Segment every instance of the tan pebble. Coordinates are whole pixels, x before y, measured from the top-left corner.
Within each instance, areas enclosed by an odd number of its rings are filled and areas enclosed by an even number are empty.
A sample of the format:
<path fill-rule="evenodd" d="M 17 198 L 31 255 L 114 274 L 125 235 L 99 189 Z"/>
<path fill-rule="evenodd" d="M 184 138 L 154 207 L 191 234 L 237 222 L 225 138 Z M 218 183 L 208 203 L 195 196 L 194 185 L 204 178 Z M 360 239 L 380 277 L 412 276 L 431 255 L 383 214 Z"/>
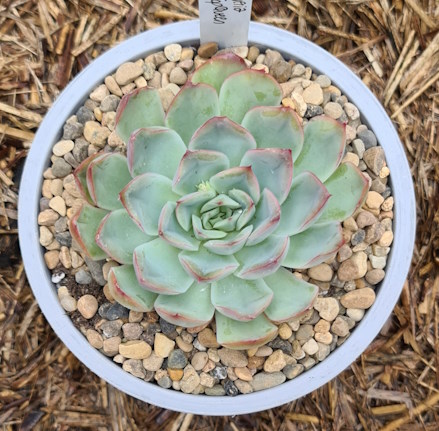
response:
<path fill-rule="evenodd" d="M 61 195 L 63 191 L 63 181 L 60 179 L 55 179 L 50 182 L 50 192 L 51 192 L 53 196 L 61 196 Z"/>
<path fill-rule="evenodd" d="M 260 357 L 265 357 L 269 356 L 273 353 L 273 349 L 270 347 L 265 345 L 260 347 L 259 347 L 255 355 L 255 356 Z"/>
<path fill-rule="evenodd" d="M 42 190 L 42 194 L 44 198 L 50 199 L 54 196 L 53 195 L 50 188 L 51 188 L 51 182 L 54 180 L 45 180 L 43 181 Z"/>
<path fill-rule="evenodd" d="M 318 350 L 318 346 L 316 341 L 312 338 L 311 339 L 304 343 L 304 344 L 302 347 L 303 351 L 307 354 L 310 355 L 314 355 Z"/>
<path fill-rule="evenodd" d="M 331 267 L 327 264 L 326 263 L 322 263 L 313 267 L 308 270 L 308 275 L 313 279 L 319 281 L 328 282 L 332 280 L 333 275 L 333 271 Z"/>
<path fill-rule="evenodd" d="M 345 261 L 341 263 L 337 273 L 338 277 L 340 281 L 348 281 L 361 278 L 366 274 L 367 268 L 367 255 L 362 251 L 354 253 L 352 257 Z"/>
<path fill-rule="evenodd" d="M 103 287 L 103 292 L 105 296 L 105 297 L 109 302 L 114 303 L 115 301 L 114 297 L 113 296 L 110 291 L 110 289 L 108 283 Z"/>
<path fill-rule="evenodd" d="M 192 59 L 189 59 L 181 61 L 178 64 L 178 66 L 184 70 L 186 72 L 188 72 L 192 70 L 194 63 Z"/>
<path fill-rule="evenodd" d="M 126 358 L 119 354 L 118 354 L 112 358 L 115 363 L 122 364 L 127 360 Z"/>
<path fill-rule="evenodd" d="M 75 299 L 71 296 L 69 295 L 65 295 L 60 298 L 60 303 L 63 309 L 68 312 L 72 312 L 76 310 L 77 308 L 77 303 Z"/>
<path fill-rule="evenodd" d="M 87 329 L 86 335 L 87 339 L 91 346 L 97 349 L 101 349 L 103 346 L 103 339 L 101 335 L 95 330 L 91 329 Z"/>
<path fill-rule="evenodd" d="M 58 219 L 59 218 L 59 214 L 52 209 L 47 209 L 39 213 L 38 218 L 38 224 L 41 226 L 53 226 Z"/>
<path fill-rule="evenodd" d="M 59 251 L 61 246 L 57 240 L 54 240 L 45 248 L 49 251 Z"/>
<path fill-rule="evenodd" d="M 146 370 L 151 371 L 158 371 L 161 367 L 163 363 L 164 359 L 156 355 L 156 354 L 153 350 L 151 354 L 148 358 L 143 359 L 143 365 Z"/>
<path fill-rule="evenodd" d="M 123 86 L 133 81 L 143 73 L 143 69 L 141 64 L 132 62 L 128 62 L 121 65 L 117 70 L 115 75 L 115 79 L 118 85 Z"/>
<path fill-rule="evenodd" d="M 175 84 L 177 85 L 181 85 L 185 84 L 187 80 L 187 76 L 184 70 L 180 67 L 175 67 L 171 72 L 169 76 L 170 82 Z"/>
<path fill-rule="evenodd" d="M 380 269 L 376 268 L 378 269 L 373 269 L 367 272 L 365 277 L 366 281 L 372 285 L 375 285 L 382 281 L 385 275 L 384 269 Z"/>
<path fill-rule="evenodd" d="M 380 178 L 385 178 L 389 176 L 390 174 L 390 169 L 386 166 L 385 166 L 380 170 L 379 175 Z"/>
<path fill-rule="evenodd" d="M 365 311 L 364 309 L 351 308 L 347 308 L 346 311 L 347 316 L 354 320 L 355 322 L 359 322 L 364 317 Z"/>
<path fill-rule="evenodd" d="M 184 369 L 174 369 L 168 368 L 167 370 L 170 378 L 174 381 L 179 381 L 182 379 L 184 371 L 182 370 Z"/>
<path fill-rule="evenodd" d="M 102 267 L 103 276 L 104 280 L 108 281 L 108 275 L 111 268 L 118 266 L 118 263 L 114 261 L 111 260 L 104 263 L 104 264 Z"/>
<path fill-rule="evenodd" d="M 60 251 L 59 254 L 59 258 L 61 263 L 66 269 L 70 269 L 72 265 L 70 253 L 68 247 L 64 246 L 62 246 Z"/>
<path fill-rule="evenodd" d="M 377 146 L 369 148 L 365 151 L 363 155 L 363 159 L 367 166 L 375 175 L 379 175 L 380 171 L 385 165 L 385 160 L 384 151 L 382 147 Z"/>
<path fill-rule="evenodd" d="M 369 191 L 367 195 L 366 202 L 365 202 L 368 208 L 373 209 L 379 209 L 381 205 L 384 201 L 384 198 L 378 193 L 374 191 Z"/>
<path fill-rule="evenodd" d="M 216 366 L 215 362 L 209 359 L 207 363 L 203 368 L 202 371 L 207 373 L 214 369 Z"/>
<path fill-rule="evenodd" d="M 182 46 L 178 44 L 169 44 L 171 45 L 167 45 L 164 49 L 164 53 L 166 57 L 169 61 L 176 62 L 180 60 L 182 51 Z"/>
<path fill-rule="evenodd" d="M 251 370 L 252 369 L 261 369 L 265 361 L 265 357 L 260 357 L 254 356 L 250 358 L 249 358 L 247 367 Z"/>
<path fill-rule="evenodd" d="M 163 334 L 161 333 L 157 333 L 155 334 L 154 345 L 154 350 L 158 356 L 165 358 L 169 356 L 170 352 L 174 349 L 175 343 L 173 340 L 171 340 Z"/>
<path fill-rule="evenodd" d="M 220 359 L 223 364 L 229 367 L 242 367 L 247 365 L 248 361 L 247 356 L 241 351 L 224 348 L 217 351 Z"/>
<path fill-rule="evenodd" d="M 209 348 L 215 348 L 219 347 L 219 344 L 213 331 L 209 328 L 204 328 L 198 335 L 198 340 L 204 347 Z"/>
<path fill-rule="evenodd" d="M 279 327 L 279 337 L 284 340 L 285 340 L 289 339 L 292 335 L 292 331 L 288 324 L 284 323 L 282 323 Z"/>
<path fill-rule="evenodd" d="M 252 373 L 250 371 L 247 367 L 236 367 L 234 370 L 235 374 L 240 380 L 247 381 L 252 381 L 253 379 Z"/>
<path fill-rule="evenodd" d="M 90 99 L 97 102 L 102 102 L 102 101 L 105 97 L 109 95 L 109 92 L 107 87 L 105 87 L 107 86 L 103 84 L 99 86 L 90 94 Z"/>
<path fill-rule="evenodd" d="M 346 143 L 350 143 L 356 138 L 357 134 L 356 129 L 347 124 L 346 127 Z"/>
<path fill-rule="evenodd" d="M 242 46 L 231 47 L 233 48 L 229 49 L 236 55 L 244 59 L 246 58 L 249 52 L 249 47 L 246 45 Z"/>
<path fill-rule="evenodd" d="M 193 349 L 193 345 L 184 341 L 181 336 L 177 336 L 175 341 L 176 341 L 178 347 L 183 351 L 187 353 L 191 352 Z"/>
<path fill-rule="evenodd" d="M 198 352 L 197 353 L 196 352 L 192 358 L 191 363 L 191 364 L 194 368 L 194 369 L 198 371 L 203 369 L 206 365 L 209 359 L 207 353 L 205 352 Z"/>
<path fill-rule="evenodd" d="M 71 140 L 61 140 L 54 145 L 53 150 L 53 154 L 59 157 L 61 157 L 73 150 L 74 146 L 74 142 Z"/>
<path fill-rule="evenodd" d="M 254 70 L 264 71 L 265 73 L 269 73 L 269 67 L 264 64 L 256 64 L 251 67 Z"/>
<path fill-rule="evenodd" d="M 210 375 L 204 372 L 200 373 L 200 384 L 204 386 L 205 387 L 212 388 L 215 384 L 215 379 Z"/>
<path fill-rule="evenodd" d="M 349 328 L 348 324 L 345 320 L 340 317 L 337 317 L 337 318 L 333 323 L 331 327 L 331 331 L 336 335 L 340 337 L 344 337 L 349 334 Z"/>
<path fill-rule="evenodd" d="M 192 60 L 194 56 L 194 51 L 192 48 L 188 47 L 183 47 L 181 54 L 180 60 L 183 61 L 188 60 Z"/>
<path fill-rule="evenodd" d="M 296 111 L 301 118 L 305 115 L 307 109 L 307 105 L 302 95 L 293 92 L 291 96 L 291 98 L 293 102 L 295 111 Z"/>
<path fill-rule="evenodd" d="M 98 308 L 98 304 L 97 300 L 93 295 L 87 294 L 82 296 L 81 296 L 78 301 L 78 310 L 85 319 L 91 319 L 96 313 Z"/>
<path fill-rule="evenodd" d="M 351 257 L 353 253 L 351 249 L 348 244 L 344 244 L 339 250 L 337 256 L 337 261 L 341 263 Z"/>
<path fill-rule="evenodd" d="M 185 393 L 191 393 L 197 388 L 200 383 L 200 377 L 198 374 L 191 365 L 187 365 L 184 370 L 183 379 L 182 377 L 181 384 L 181 391 Z"/>
<path fill-rule="evenodd" d="M 129 315 L 129 322 L 132 323 L 138 323 L 142 321 L 143 317 L 143 313 L 141 312 L 130 310 Z"/>
<path fill-rule="evenodd" d="M 394 198 L 391 196 L 390 196 L 382 203 L 381 208 L 384 211 L 391 211 L 393 208 L 394 202 Z"/>
<path fill-rule="evenodd" d="M 377 219 L 371 212 L 367 211 L 360 211 L 356 219 L 356 222 L 359 228 L 363 229 L 365 227 L 370 226 L 376 223 Z"/>
<path fill-rule="evenodd" d="M 338 119 L 343 113 L 343 109 L 340 104 L 333 102 L 328 102 L 324 107 L 324 113 L 330 117 L 334 119 Z"/>
<path fill-rule="evenodd" d="M 304 101 L 308 104 L 317 105 L 319 105 L 323 103 L 323 91 L 321 87 L 317 84 L 313 83 L 310 85 L 305 89 L 303 93 L 303 97 Z"/>
<path fill-rule="evenodd" d="M 178 85 L 171 83 L 166 86 L 166 89 L 171 91 L 174 95 L 174 96 L 177 95 L 180 90 L 180 87 Z"/>
<path fill-rule="evenodd" d="M 53 179 L 56 177 L 53 174 L 51 166 L 50 168 L 46 169 L 43 174 L 43 178 L 48 179 Z"/>
<path fill-rule="evenodd" d="M 39 241 L 42 246 L 47 246 L 53 241 L 54 237 L 52 233 L 48 227 L 44 226 L 40 226 L 39 231 Z"/>
<path fill-rule="evenodd" d="M 142 88 L 147 87 L 147 83 L 146 79 L 142 76 L 141 76 L 137 78 L 136 79 L 134 82 L 137 88 Z"/>
<path fill-rule="evenodd" d="M 51 270 L 55 268 L 58 264 L 59 262 L 59 252 L 56 250 L 52 250 L 47 252 L 44 254 L 44 259 L 47 267 Z"/>
<path fill-rule="evenodd" d="M 108 137 L 108 141 L 107 142 L 109 146 L 113 148 L 122 147 L 124 144 L 122 140 L 115 131 L 112 131 Z"/>
<path fill-rule="evenodd" d="M 122 97 L 123 93 L 113 76 L 107 76 L 104 81 L 109 91 L 113 94 L 117 96 Z"/>
<path fill-rule="evenodd" d="M 76 251 L 71 249 L 70 252 L 72 262 L 72 266 L 75 270 L 76 269 L 83 265 L 84 262 L 82 258 Z"/>
<path fill-rule="evenodd" d="M 134 376 L 143 379 L 145 376 L 145 371 L 140 360 L 136 359 L 128 359 L 124 361 L 123 362 L 122 368 Z"/>
<path fill-rule="evenodd" d="M 70 294 L 67 287 L 65 286 L 60 286 L 57 291 L 57 293 L 60 300 L 63 296 L 70 295 Z"/>
<path fill-rule="evenodd" d="M 102 123 L 103 126 L 107 127 L 110 131 L 114 131 L 115 125 L 116 112 L 112 111 L 111 111 L 103 114 Z"/>
<path fill-rule="evenodd" d="M 314 337 L 317 342 L 327 345 L 329 345 L 332 343 L 333 339 L 333 337 L 331 333 L 329 332 L 324 332 L 322 333 L 316 333 Z"/>
<path fill-rule="evenodd" d="M 84 130 L 84 136 L 87 141 L 91 144 L 101 148 L 106 144 L 107 139 L 111 132 L 108 128 L 101 126 L 99 122 L 93 121 L 89 121 L 85 123 Z"/>
<path fill-rule="evenodd" d="M 263 367 L 264 371 L 268 372 L 269 373 L 276 372 L 280 371 L 284 366 L 285 368 L 286 362 L 282 350 L 277 350 L 271 354 L 266 360 Z"/>
<path fill-rule="evenodd" d="M 349 308 L 368 309 L 374 302 L 376 296 L 374 290 L 368 287 L 357 289 L 347 293 L 340 298 L 340 302 L 345 308 Z"/>
<path fill-rule="evenodd" d="M 61 196 L 54 196 L 49 202 L 49 206 L 60 215 L 63 217 L 66 215 L 66 204 L 64 200 Z"/>
<path fill-rule="evenodd" d="M 330 323 L 327 321 L 323 319 L 322 319 L 318 321 L 314 327 L 314 331 L 317 333 L 324 333 L 329 331 L 330 329 Z"/>
<path fill-rule="evenodd" d="M 358 155 L 354 153 L 348 151 L 342 160 L 341 163 L 344 163 L 348 162 L 353 164 L 358 167 L 359 166 L 359 162 L 360 160 Z"/>
<path fill-rule="evenodd" d="M 350 217 L 343 221 L 343 226 L 344 228 L 353 232 L 357 231 L 358 230 L 358 226 L 356 222 L 353 217 Z"/>
<path fill-rule="evenodd" d="M 339 312 L 339 304 L 336 298 L 328 297 L 326 298 L 317 298 L 313 307 L 318 311 L 321 318 L 329 322 L 334 320 L 337 316 Z"/>
<path fill-rule="evenodd" d="M 125 342 L 119 345 L 119 353 L 125 357 L 131 359 L 144 359 L 150 356 L 152 351 L 151 346 L 142 340 L 133 340 Z"/>
<path fill-rule="evenodd" d="M 254 348 L 252 349 L 248 349 L 247 352 L 248 357 L 250 357 L 255 356 L 256 352 L 257 352 L 258 348 Z"/>
<path fill-rule="evenodd" d="M 198 55 L 203 58 L 211 58 L 218 50 L 218 44 L 214 42 L 209 42 L 207 43 L 201 44 L 198 50 Z"/>
<path fill-rule="evenodd" d="M 378 239 L 377 245 L 384 247 L 387 247 L 391 245 L 393 241 L 393 232 L 391 231 L 385 231 L 379 240 Z"/>

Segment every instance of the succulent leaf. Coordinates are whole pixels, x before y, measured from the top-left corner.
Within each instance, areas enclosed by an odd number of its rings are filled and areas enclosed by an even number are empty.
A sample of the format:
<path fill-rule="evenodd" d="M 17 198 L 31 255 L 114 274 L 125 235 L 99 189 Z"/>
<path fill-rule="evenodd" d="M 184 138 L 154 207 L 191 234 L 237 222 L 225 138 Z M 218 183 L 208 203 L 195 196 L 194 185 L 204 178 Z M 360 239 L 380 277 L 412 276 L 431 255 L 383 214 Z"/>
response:
<path fill-rule="evenodd" d="M 132 134 L 127 145 L 127 160 L 130 173 L 134 177 L 147 172 L 160 174 L 172 179 L 178 166 L 180 161 L 187 149 L 186 146 L 180 137 L 175 131 L 161 127 L 151 127 L 149 128 L 139 129 Z"/>
<path fill-rule="evenodd" d="M 155 303 L 155 311 L 165 320 L 175 325 L 189 328 L 203 325 L 208 323 L 213 318 L 214 312 L 214 308 L 211 302 L 211 289 L 209 284 L 194 282 L 191 286 L 185 293 L 173 296 L 169 295 L 159 295 Z"/>
<path fill-rule="evenodd" d="M 256 211 L 256 207 L 254 202 L 248 194 L 241 190 L 234 189 L 229 192 L 229 196 L 231 197 L 236 201 L 240 203 L 242 210 L 241 216 L 239 218 L 236 224 L 236 228 L 239 230 L 248 223 L 253 217 Z"/>
<path fill-rule="evenodd" d="M 185 251 L 180 252 L 179 257 L 180 263 L 190 276 L 200 283 L 214 281 L 226 277 L 238 268 L 239 264 L 233 256 L 222 256 L 213 254 L 202 246 L 199 251 L 195 252 Z"/>
<path fill-rule="evenodd" d="M 169 201 L 176 201 L 179 196 L 172 191 L 172 183 L 170 179 L 161 175 L 153 173 L 147 173 L 139 176 L 130 182 L 120 194 L 121 201 L 130 216 L 143 231 L 149 235 L 158 236 L 158 222 L 161 211 L 164 205 Z"/>
<path fill-rule="evenodd" d="M 244 60 L 238 56 L 232 53 L 226 53 L 224 54 L 220 54 L 207 61 L 195 71 L 190 79 L 194 83 L 203 83 L 208 84 L 215 88 L 218 93 L 225 79 L 232 74 L 239 71 L 248 69 Z"/>
<path fill-rule="evenodd" d="M 236 253 L 244 247 L 248 238 L 254 227 L 250 225 L 241 230 L 234 232 L 232 232 L 224 236 L 223 239 L 213 239 L 206 241 L 203 245 L 206 249 L 215 254 L 220 255 L 231 255 Z"/>
<path fill-rule="evenodd" d="M 133 251 L 138 246 L 153 239 L 154 238 L 139 230 L 138 226 L 133 221 L 125 209 L 119 209 L 107 214 L 102 220 L 96 233 L 95 240 L 97 244 L 103 250 L 114 260 L 123 264 L 133 264 Z"/>
<path fill-rule="evenodd" d="M 172 246 L 159 237 L 147 243 L 140 245 L 134 250 L 133 259 L 134 267 L 138 281 L 145 288 L 152 292 L 169 295 L 177 295 L 185 292 L 193 284 L 193 278 L 188 275 L 179 263 L 178 255 L 180 250 Z"/>
<path fill-rule="evenodd" d="M 288 270 L 281 267 L 273 274 L 264 278 L 264 281 L 274 294 L 273 298 L 265 312 L 266 316 L 272 321 L 276 323 L 284 322 L 301 316 L 312 307 L 318 293 L 318 287 L 296 277 Z"/>
<path fill-rule="evenodd" d="M 304 133 L 301 125 L 301 121 L 293 109 L 280 106 L 258 106 L 248 111 L 245 116 L 242 122 L 242 126 L 250 132 L 256 141 L 258 148 L 274 148 L 291 149 L 293 160 L 296 160 L 302 149 L 304 140 Z"/>
<path fill-rule="evenodd" d="M 340 224 L 336 222 L 319 225 L 315 224 L 305 231 L 291 237 L 290 247 L 282 264 L 287 267 L 292 268 L 309 268 L 323 262 L 336 253 L 340 247 L 344 244 L 344 241 Z"/>
<path fill-rule="evenodd" d="M 189 231 L 192 221 L 192 215 L 200 215 L 200 210 L 202 206 L 208 201 L 215 197 L 215 192 L 211 190 L 209 191 L 200 191 L 188 194 L 184 196 L 178 200 L 175 212 L 176 213 L 176 217 L 180 225 L 184 230 Z"/>
<path fill-rule="evenodd" d="M 303 231 L 310 227 L 318 218 L 324 209 L 331 195 L 326 188 L 314 174 L 306 171 L 294 177 L 290 191 L 286 200 L 282 205 L 280 223 L 276 231 L 276 235 L 294 235 Z"/>
<path fill-rule="evenodd" d="M 157 294 L 150 292 L 140 285 L 137 280 L 133 265 L 123 265 L 121 266 L 111 268 L 108 277 L 108 285 L 110 293 L 117 302 L 133 311 L 146 312 L 152 311 L 154 306 L 154 302 L 157 298 Z"/>
<path fill-rule="evenodd" d="M 257 149 L 247 151 L 240 163 L 241 166 L 251 166 L 252 170 L 256 176 L 261 190 L 267 188 L 272 192 L 281 205 L 287 197 L 292 184 L 293 174 L 293 161 L 290 149 L 271 148 L 269 149 Z"/>
<path fill-rule="evenodd" d="M 195 237 L 200 240 L 207 240 L 220 239 L 226 237 L 227 233 L 219 230 L 213 229 L 205 229 L 203 226 L 202 220 L 194 214 L 192 217 L 192 224 Z"/>
<path fill-rule="evenodd" d="M 189 150 L 197 150 L 202 149 L 222 152 L 227 156 L 230 162 L 230 167 L 239 166 L 241 160 L 246 151 L 252 149 L 256 148 L 256 143 L 252 135 L 240 125 L 235 123 L 226 117 L 215 117 L 209 120 L 196 131 L 188 145 Z"/>
<path fill-rule="evenodd" d="M 211 286 L 211 295 L 212 303 L 217 310 L 223 315 L 235 320 L 244 321 L 252 320 L 262 313 L 269 305 L 274 294 L 262 279 L 252 280 L 244 280 L 231 275 L 223 279 L 213 282 Z"/>
<path fill-rule="evenodd" d="M 158 232 L 160 237 L 161 237 L 170 244 L 180 249 L 194 251 L 198 250 L 200 243 L 194 236 L 193 234 L 184 230 L 178 222 L 175 214 L 175 210 L 177 205 L 175 202 L 167 202 L 164 206 L 160 215 L 158 225 Z"/>
<path fill-rule="evenodd" d="M 367 179 L 355 165 L 348 162 L 340 165 L 330 178 L 325 182 L 325 186 L 331 195 L 326 206 L 317 223 L 325 223 L 329 221 L 342 221 L 349 217 L 361 206 L 365 199 L 369 188 L 369 183 Z M 349 183 L 349 187 L 345 186 Z"/>
<path fill-rule="evenodd" d="M 279 237 L 272 235 L 260 243 L 250 247 L 245 247 L 237 253 L 234 256 L 241 265 L 235 275 L 244 279 L 255 279 L 268 276 L 277 270 L 280 266 L 284 258 L 288 251 L 289 245 L 289 237 Z"/>
<path fill-rule="evenodd" d="M 133 91 L 124 96 L 119 104 L 116 115 L 115 126 L 117 133 L 124 142 L 128 143 L 131 133 L 140 128 L 155 126 L 165 126 L 165 116 L 159 94 L 156 89 L 144 87 Z"/>
<path fill-rule="evenodd" d="M 219 97 L 219 103 L 221 115 L 225 115 L 237 123 L 241 123 L 246 113 L 252 108 L 258 106 L 278 106 L 282 99 L 282 91 L 280 86 L 274 78 L 262 71 L 247 69 L 233 74 L 225 80 L 220 90 Z"/>
<path fill-rule="evenodd" d="M 173 101 L 168 111 L 166 118 L 166 125 L 177 132 L 183 140 L 185 144 L 188 144 L 194 133 L 198 128 L 211 118 L 219 115 L 219 109 L 218 96 L 214 88 L 209 85 L 203 84 L 193 84 L 189 81 L 179 92 Z"/>
<path fill-rule="evenodd" d="M 79 164 L 73 173 L 76 184 L 82 196 L 89 204 L 94 205 L 93 200 L 88 190 L 87 183 L 87 170 L 90 163 L 96 158 L 102 155 L 99 153 L 95 153 L 84 160 Z"/>
<path fill-rule="evenodd" d="M 253 246 L 260 243 L 275 231 L 280 221 L 281 213 L 281 208 L 274 194 L 269 189 L 265 188 L 261 194 L 261 198 L 257 206 L 254 217 L 252 221 L 253 225 L 253 230 L 246 243 L 247 246 Z"/>
<path fill-rule="evenodd" d="M 256 204 L 259 200 L 260 196 L 260 188 L 257 179 L 250 166 L 241 166 L 222 171 L 210 178 L 210 183 L 218 193 L 227 193 L 235 189 L 240 190 L 247 193 Z M 229 194 L 233 199 L 235 198 Z"/>
<path fill-rule="evenodd" d="M 95 239 L 96 233 L 103 218 L 107 215 L 108 211 L 85 204 L 84 204 L 78 212 L 74 215 L 70 221 L 70 231 L 73 238 L 77 243 L 85 254 L 94 260 L 100 260 L 107 257 L 106 253 L 96 244 Z"/>
<path fill-rule="evenodd" d="M 89 163 L 86 176 L 88 189 L 91 197 L 94 202 L 98 207 L 109 210 L 115 210 L 123 207 L 119 199 L 119 194 L 124 187 L 132 180 L 128 170 L 126 158 L 120 154 L 114 153 L 108 153 L 95 158 Z"/>
<path fill-rule="evenodd" d="M 278 332 L 278 328 L 272 323 L 262 314 L 254 319 L 247 322 L 241 322 L 227 317 L 218 312 L 215 313 L 216 325 L 216 333 L 218 343 L 228 348 L 239 350 L 255 348 L 262 346 L 275 338 Z"/>
<path fill-rule="evenodd" d="M 181 160 L 173 180 L 173 191 L 181 195 L 185 195 L 191 193 L 196 192 L 199 185 L 204 182 L 208 181 L 213 175 L 228 168 L 229 166 L 229 161 L 226 155 L 220 152 L 205 150 L 201 150 L 191 151 L 188 149 Z"/>
<path fill-rule="evenodd" d="M 295 176 L 305 171 L 310 171 L 316 175 L 320 181 L 324 182 L 331 176 L 338 166 L 342 158 L 345 147 L 346 135 L 345 126 L 329 117 L 322 115 L 311 119 L 305 127 L 304 132 L 304 143 L 303 148 L 299 156 L 294 162 Z"/>

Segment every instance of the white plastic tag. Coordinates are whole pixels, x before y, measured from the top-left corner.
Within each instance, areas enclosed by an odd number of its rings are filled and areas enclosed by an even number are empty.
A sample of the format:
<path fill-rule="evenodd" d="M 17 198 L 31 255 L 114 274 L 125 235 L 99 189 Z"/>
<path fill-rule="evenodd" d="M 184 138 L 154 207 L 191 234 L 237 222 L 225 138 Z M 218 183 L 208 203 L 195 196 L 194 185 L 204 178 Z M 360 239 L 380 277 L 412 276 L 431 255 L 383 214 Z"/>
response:
<path fill-rule="evenodd" d="M 200 35 L 201 43 L 212 42 L 216 42 L 222 48 L 247 45 L 249 26 L 251 16 L 252 0 L 199 0 L 200 20 Z"/>

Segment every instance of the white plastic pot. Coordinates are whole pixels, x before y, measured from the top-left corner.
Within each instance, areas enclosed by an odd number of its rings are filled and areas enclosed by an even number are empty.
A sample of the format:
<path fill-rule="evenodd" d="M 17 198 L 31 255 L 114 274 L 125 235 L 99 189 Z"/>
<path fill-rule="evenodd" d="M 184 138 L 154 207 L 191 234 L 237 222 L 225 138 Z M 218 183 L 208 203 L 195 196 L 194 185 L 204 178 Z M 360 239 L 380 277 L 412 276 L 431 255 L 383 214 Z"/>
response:
<path fill-rule="evenodd" d="M 267 25 L 251 23 L 248 43 L 280 51 L 284 56 L 310 66 L 315 72 L 325 73 L 360 110 L 363 122 L 373 131 L 384 149 L 391 174 L 393 194 L 395 200 L 394 215 L 394 240 L 391 254 L 388 259 L 385 278 L 377 291 L 376 301 L 348 339 L 322 362 L 294 379 L 274 388 L 246 395 L 218 398 L 201 395 L 189 395 L 145 382 L 131 375 L 91 346 L 85 338 L 75 327 L 60 305 L 51 277 L 43 258 L 43 250 L 39 243 L 37 220 L 44 169 L 48 166 L 53 146 L 60 138 L 61 131 L 66 119 L 81 106 L 90 92 L 122 63 L 145 56 L 150 53 L 161 50 L 165 45 L 176 42 L 187 46 L 199 44 L 199 24 L 197 20 L 168 25 L 143 33 L 124 42 L 102 55 L 77 76 L 58 98 L 42 122 L 29 153 L 22 178 L 19 203 L 19 238 L 27 276 L 43 313 L 59 337 L 78 359 L 104 380 L 128 394 L 146 402 L 172 410 L 207 415 L 233 415 L 253 412 L 275 407 L 303 396 L 328 382 L 352 363 L 367 347 L 378 333 L 393 309 L 399 297 L 411 262 L 415 233 L 415 197 L 409 168 L 404 151 L 394 127 L 379 102 L 355 75 L 338 60 L 321 48 L 293 34 Z"/>

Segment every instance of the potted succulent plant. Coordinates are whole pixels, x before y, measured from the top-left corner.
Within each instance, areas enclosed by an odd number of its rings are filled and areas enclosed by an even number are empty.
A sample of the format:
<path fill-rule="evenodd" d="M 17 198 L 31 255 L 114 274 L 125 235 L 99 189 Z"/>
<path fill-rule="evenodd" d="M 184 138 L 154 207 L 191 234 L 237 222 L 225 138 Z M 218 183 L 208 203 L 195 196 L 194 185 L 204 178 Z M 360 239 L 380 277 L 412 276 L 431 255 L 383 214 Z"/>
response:
<path fill-rule="evenodd" d="M 120 304 L 139 311 L 155 310 L 165 320 L 182 327 L 195 327 L 208 323 L 215 314 L 217 338 L 221 345 L 237 349 L 261 346 L 278 334 L 275 324 L 292 319 L 312 307 L 318 289 L 284 268 L 306 268 L 322 262 L 335 253 L 344 241 L 339 223 L 350 216 L 363 202 L 369 187 L 368 179 L 353 165 L 347 162 L 340 165 L 345 146 L 345 130 L 341 124 L 327 117 L 316 117 L 303 128 L 292 109 L 279 106 L 283 93 L 275 80 L 263 72 L 248 69 L 244 61 L 229 53 L 207 62 L 197 70 L 176 97 L 165 116 L 157 91 L 147 88 L 134 91 L 122 98 L 116 117 L 116 131 L 127 146 L 127 157 L 115 153 L 93 154 L 76 169 L 77 183 L 88 203 L 71 218 L 71 233 L 86 254 L 96 260 L 110 257 L 121 265 L 112 267 L 108 276 L 110 292 Z M 127 375 L 116 365 L 102 358 L 77 331 L 64 313 L 53 290 L 40 248 L 35 223 L 28 223 L 29 218 L 36 221 L 41 183 L 30 178 L 41 178 L 53 145 L 64 122 L 98 83 L 121 63 L 158 50 L 166 43 L 192 44 L 197 38 L 198 27 L 196 21 L 168 26 L 137 36 L 101 57 L 75 80 L 57 101 L 42 125 L 31 150 L 24 174 L 20 200 L 20 240 L 27 273 L 42 310 L 62 340 L 91 369 L 117 387 L 145 401 L 173 409 L 206 414 L 233 414 L 265 409 L 301 396 L 327 381 L 351 363 L 365 348 L 385 321 L 398 297 L 411 257 L 415 227 L 413 191 L 408 167 L 396 132 L 377 101 L 351 72 L 323 50 L 291 34 L 262 25 L 251 24 L 250 41 L 282 52 L 329 75 L 358 107 L 384 147 L 391 172 L 398 181 L 392 184 L 396 204 L 394 246 L 385 278 L 378 292 L 375 303 L 349 339 L 320 364 L 290 382 L 269 390 L 272 396 L 262 392 L 222 401 L 220 406 L 211 398 L 170 392 Z M 46 157 L 41 157 L 43 138 Z"/>

